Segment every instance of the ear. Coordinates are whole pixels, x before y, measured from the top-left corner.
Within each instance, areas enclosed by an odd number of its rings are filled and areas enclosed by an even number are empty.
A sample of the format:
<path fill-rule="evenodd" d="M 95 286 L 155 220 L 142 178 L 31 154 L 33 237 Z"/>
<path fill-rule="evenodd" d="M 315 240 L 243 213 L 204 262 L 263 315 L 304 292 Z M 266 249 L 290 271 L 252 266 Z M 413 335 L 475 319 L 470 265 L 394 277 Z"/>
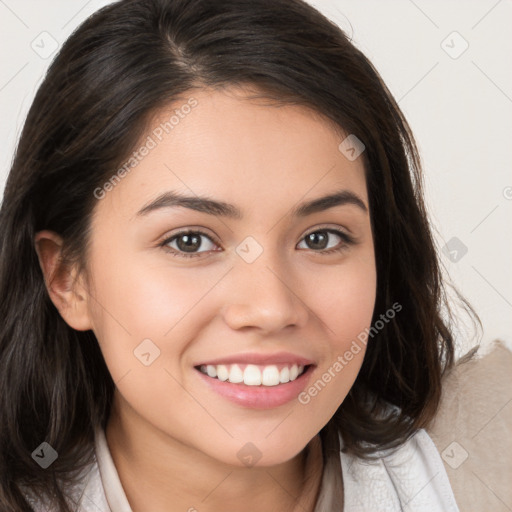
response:
<path fill-rule="evenodd" d="M 62 317 L 71 328 L 81 331 L 92 329 L 92 324 L 88 307 L 89 303 L 89 294 L 80 279 L 76 279 L 76 269 L 65 267 L 61 262 L 62 238 L 54 232 L 47 230 L 37 232 L 34 241 L 35 249 L 39 259 L 39 263 L 44 276 L 45 282 L 50 298 Z"/>

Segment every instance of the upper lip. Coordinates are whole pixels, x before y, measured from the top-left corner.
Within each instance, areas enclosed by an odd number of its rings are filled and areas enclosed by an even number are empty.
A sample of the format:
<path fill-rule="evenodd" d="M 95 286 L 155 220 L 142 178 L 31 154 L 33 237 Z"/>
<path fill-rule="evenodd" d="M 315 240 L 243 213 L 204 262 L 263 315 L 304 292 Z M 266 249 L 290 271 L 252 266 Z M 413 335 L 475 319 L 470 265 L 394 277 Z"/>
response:
<path fill-rule="evenodd" d="M 288 352 L 280 352 L 269 354 L 255 353 L 242 353 L 229 356 L 220 357 L 212 360 L 204 361 L 194 365 L 195 366 L 207 365 L 236 364 L 236 363 L 262 365 L 281 364 L 295 364 L 305 366 L 314 364 L 313 360 Z"/>

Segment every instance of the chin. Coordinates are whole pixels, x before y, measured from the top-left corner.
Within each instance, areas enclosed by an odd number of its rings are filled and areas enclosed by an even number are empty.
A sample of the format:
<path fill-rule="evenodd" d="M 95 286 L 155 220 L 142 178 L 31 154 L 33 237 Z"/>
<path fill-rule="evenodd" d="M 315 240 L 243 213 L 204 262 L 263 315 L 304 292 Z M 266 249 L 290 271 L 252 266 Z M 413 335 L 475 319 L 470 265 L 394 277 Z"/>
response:
<path fill-rule="evenodd" d="M 288 439 L 286 445 L 278 436 L 275 440 L 265 439 L 243 442 L 238 440 L 234 442 L 234 448 L 229 447 L 221 454 L 219 454 L 219 460 L 226 464 L 240 468 L 255 467 L 259 468 L 276 466 L 287 462 L 301 453 L 309 441 L 298 440 L 294 443 Z M 226 454 L 234 452 L 235 456 L 226 458 Z"/>

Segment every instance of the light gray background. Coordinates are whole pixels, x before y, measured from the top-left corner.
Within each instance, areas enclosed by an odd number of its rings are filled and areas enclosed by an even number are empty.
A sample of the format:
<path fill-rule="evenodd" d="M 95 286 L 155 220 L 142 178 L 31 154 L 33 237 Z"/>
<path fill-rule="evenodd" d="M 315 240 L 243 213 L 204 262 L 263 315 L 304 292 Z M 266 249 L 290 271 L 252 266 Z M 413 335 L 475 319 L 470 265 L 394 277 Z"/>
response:
<path fill-rule="evenodd" d="M 502 338 L 511 348 L 512 286 L 512 173 L 512 75 L 510 71 L 512 44 L 509 28 L 512 22 L 512 2 L 505 0 L 456 1 L 380 0 L 308 0 L 316 7 L 343 28 L 377 68 L 404 112 L 414 132 L 424 164 L 427 202 L 440 251 L 448 243 L 449 250 L 442 254 L 442 259 L 454 283 L 476 308 L 484 325 L 482 343 L 485 352 L 491 339 Z M 103 0 L 0 0 L 0 49 L 2 61 L 0 72 L 0 136 L 4 142 L 0 148 L 0 185 L 3 190 L 18 136 L 36 90 L 53 56 L 45 54 L 62 43 L 85 18 L 100 7 L 112 2 Z M 457 337 L 457 355 L 463 353 L 475 343 L 468 325 L 460 327 Z"/>

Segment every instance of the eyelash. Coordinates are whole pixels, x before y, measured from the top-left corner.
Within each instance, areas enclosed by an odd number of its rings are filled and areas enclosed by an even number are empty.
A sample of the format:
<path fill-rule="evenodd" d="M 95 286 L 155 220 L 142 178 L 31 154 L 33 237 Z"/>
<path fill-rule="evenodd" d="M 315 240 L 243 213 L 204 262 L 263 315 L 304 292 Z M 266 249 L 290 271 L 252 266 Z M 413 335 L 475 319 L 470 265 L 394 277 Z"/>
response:
<path fill-rule="evenodd" d="M 175 234 L 158 245 L 174 257 L 185 258 L 192 258 L 199 257 L 209 251 L 194 253 L 184 253 L 180 252 L 175 249 L 167 247 L 169 243 L 183 235 L 191 235 L 198 234 L 207 238 L 216 245 L 220 245 L 210 235 L 199 229 L 193 230 L 185 230 Z M 306 234 L 301 240 L 301 241 L 311 234 L 321 232 L 334 234 L 340 237 L 344 243 L 339 247 L 321 251 L 312 251 L 322 255 L 329 255 L 335 253 L 339 253 L 347 249 L 349 245 L 353 245 L 356 243 L 355 239 L 346 233 L 332 228 L 317 228 L 317 229 Z"/>

